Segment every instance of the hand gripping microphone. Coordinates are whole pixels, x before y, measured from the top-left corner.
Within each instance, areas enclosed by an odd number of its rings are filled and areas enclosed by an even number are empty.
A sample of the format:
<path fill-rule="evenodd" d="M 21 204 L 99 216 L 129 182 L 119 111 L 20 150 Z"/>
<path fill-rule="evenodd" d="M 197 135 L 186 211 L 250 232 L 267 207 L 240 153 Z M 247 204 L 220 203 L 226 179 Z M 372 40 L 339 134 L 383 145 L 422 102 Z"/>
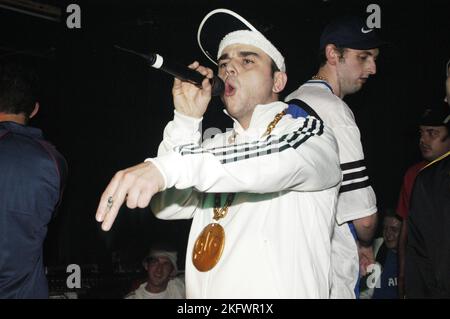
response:
<path fill-rule="evenodd" d="M 114 47 L 120 50 L 128 52 L 139 56 L 143 58 L 148 62 L 151 67 L 161 70 L 172 75 L 180 80 L 189 82 L 199 87 L 200 87 L 205 77 L 199 73 L 187 67 L 177 63 L 169 61 L 156 53 L 152 53 L 148 55 L 144 54 L 131 50 L 120 47 L 116 45 Z M 210 80 L 212 87 L 212 96 L 220 96 L 224 92 L 225 86 L 223 81 L 217 76 L 213 76 Z"/>

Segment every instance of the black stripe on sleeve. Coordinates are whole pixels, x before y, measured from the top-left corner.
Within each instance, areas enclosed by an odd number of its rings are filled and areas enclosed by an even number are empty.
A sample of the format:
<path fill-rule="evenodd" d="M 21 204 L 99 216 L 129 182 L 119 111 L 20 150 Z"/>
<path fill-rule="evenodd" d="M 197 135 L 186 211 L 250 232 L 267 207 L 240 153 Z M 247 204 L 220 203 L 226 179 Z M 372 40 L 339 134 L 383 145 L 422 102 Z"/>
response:
<path fill-rule="evenodd" d="M 364 170 L 351 173 L 343 174 L 343 181 L 347 181 L 361 178 L 369 176 L 367 175 L 367 171 L 365 168 Z"/>
<path fill-rule="evenodd" d="M 340 187 L 339 193 L 342 193 L 359 189 L 365 188 L 370 186 L 370 184 L 369 179 L 359 182 L 355 183 L 353 183 L 346 185 Z"/>
<path fill-rule="evenodd" d="M 341 166 L 341 170 L 343 170 L 343 171 L 357 168 L 365 166 L 365 162 L 364 159 L 362 160 L 351 162 L 343 163 L 339 166 Z"/>

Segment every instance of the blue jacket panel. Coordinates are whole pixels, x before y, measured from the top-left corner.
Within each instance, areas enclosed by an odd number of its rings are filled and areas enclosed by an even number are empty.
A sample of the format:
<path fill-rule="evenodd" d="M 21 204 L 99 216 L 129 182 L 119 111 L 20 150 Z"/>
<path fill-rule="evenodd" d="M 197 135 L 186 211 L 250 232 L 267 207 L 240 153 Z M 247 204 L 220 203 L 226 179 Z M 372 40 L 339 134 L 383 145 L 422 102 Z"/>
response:
<path fill-rule="evenodd" d="M 47 233 L 47 226 L 60 200 L 63 186 L 67 173 L 67 165 L 62 155 L 49 143 L 43 139 L 42 132 L 38 129 L 21 125 L 13 122 L 0 122 L 0 298 L 48 298 L 48 290 L 43 263 L 43 242 Z"/>

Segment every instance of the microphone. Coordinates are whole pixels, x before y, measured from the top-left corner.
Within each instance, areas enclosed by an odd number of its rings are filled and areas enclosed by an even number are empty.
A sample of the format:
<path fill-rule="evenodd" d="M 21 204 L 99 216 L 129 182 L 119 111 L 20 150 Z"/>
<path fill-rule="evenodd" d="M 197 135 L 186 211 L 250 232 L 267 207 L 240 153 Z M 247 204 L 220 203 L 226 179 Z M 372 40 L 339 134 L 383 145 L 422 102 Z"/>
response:
<path fill-rule="evenodd" d="M 201 88 L 201 84 L 205 78 L 203 75 L 187 67 L 182 65 L 175 62 L 169 61 L 158 54 L 154 53 L 150 53 L 149 55 L 144 54 L 128 49 L 120 47 L 121 46 L 114 45 L 114 47 L 120 50 L 128 52 L 139 56 L 143 58 L 148 62 L 151 67 L 161 70 L 172 75 L 180 80 L 189 82 Z M 224 93 L 225 87 L 224 82 L 218 77 L 214 75 L 212 79 L 209 80 L 212 86 L 212 96 L 219 96 Z"/>

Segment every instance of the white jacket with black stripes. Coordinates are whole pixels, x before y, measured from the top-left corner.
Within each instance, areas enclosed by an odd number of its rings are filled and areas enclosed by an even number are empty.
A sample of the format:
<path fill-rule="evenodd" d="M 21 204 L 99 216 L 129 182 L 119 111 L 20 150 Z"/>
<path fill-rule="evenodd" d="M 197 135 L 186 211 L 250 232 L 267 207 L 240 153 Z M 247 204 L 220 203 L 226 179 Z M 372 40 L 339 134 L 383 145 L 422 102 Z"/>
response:
<path fill-rule="evenodd" d="M 369 216 L 377 212 L 375 192 L 371 186 L 364 159 L 364 154 L 359 129 L 355 121 L 353 113 L 346 103 L 332 92 L 332 88 L 324 81 L 310 80 L 289 95 L 285 100 L 300 99 L 307 103 L 333 132 L 338 144 L 340 160 L 343 178 L 339 193 L 336 216 L 336 223 L 332 240 L 332 256 L 333 280 L 331 292 L 331 298 L 343 299 L 355 298 L 355 289 L 359 276 L 359 259 L 356 241 L 350 230 L 349 223 L 353 220 Z"/>
<path fill-rule="evenodd" d="M 174 119 L 166 126 L 163 139 L 156 158 L 148 159 L 158 167 L 165 179 L 165 190 L 154 197 L 151 202 L 152 209 L 156 216 L 163 219 L 184 219 L 193 218 L 187 250 L 186 263 L 186 286 L 188 298 L 328 298 L 330 283 L 330 239 L 334 222 L 338 190 L 341 179 L 337 146 L 333 134 L 322 122 L 312 117 L 293 119 L 288 115 L 284 116 L 269 135 L 263 137 L 268 125 L 287 105 L 281 101 L 265 105 L 259 105 L 255 108 L 249 127 L 246 131 L 235 121 L 234 130 L 219 134 L 201 143 L 200 119 L 190 118 L 175 111 Z M 194 243 L 204 227 L 213 222 L 214 193 L 222 193 L 222 206 L 228 192 L 237 193 L 227 215 L 218 221 L 225 230 L 225 245 L 221 258 L 214 268 L 206 272 L 197 271 L 192 262 L 192 252 Z"/>

